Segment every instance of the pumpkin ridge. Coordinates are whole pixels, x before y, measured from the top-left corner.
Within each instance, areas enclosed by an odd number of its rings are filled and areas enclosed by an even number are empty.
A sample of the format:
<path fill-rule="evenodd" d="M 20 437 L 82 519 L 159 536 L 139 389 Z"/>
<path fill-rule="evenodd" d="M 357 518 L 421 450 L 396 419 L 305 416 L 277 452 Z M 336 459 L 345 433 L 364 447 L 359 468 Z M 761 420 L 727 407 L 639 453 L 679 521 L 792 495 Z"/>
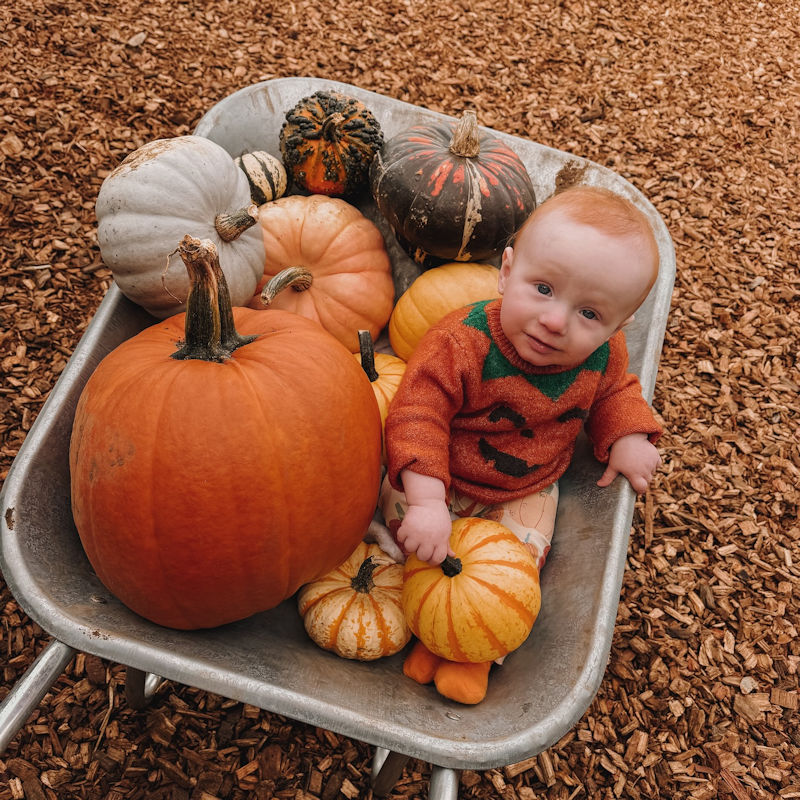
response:
<path fill-rule="evenodd" d="M 478 576 L 471 574 L 470 577 L 472 581 L 479 584 L 497 597 L 502 602 L 518 612 L 523 621 L 527 620 L 526 624 L 532 626 L 535 621 L 537 614 L 531 612 L 529 608 L 519 600 L 516 595 L 508 593 L 494 582 L 486 580 Z"/>
<path fill-rule="evenodd" d="M 460 602 L 466 602 L 472 612 L 472 617 L 474 621 L 474 625 L 486 638 L 491 644 L 494 649 L 499 652 L 508 652 L 508 646 L 494 632 L 490 623 L 485 618 L 479 606 L 474 603 L 470 597 L 466 596 L 460 599 Z"/>
<path fill-rule="evenodd" d="M 452 589 L 451 591 L 452 582 L 448 580 L 445 602 L 446 613 L 444 615 L 445 624 L 446 624 L 445 636 L 449 649 L 453 656 L 448 660 L 459 661 L 467 661 L 466 655 L 462 647 L 454 626 Z"/>
<path fill-rule="evenodd" d="M 344 621 L 354 601 L 355 597 L 350 597 L 344 599 L 340 607 L 338 615 L 332 620 L 329 623 L 326 627 L 328 633 L 329 641 L 336 643 Z"/>
<path fill-rule="evenodd" d="M 493 533 L 481 532 L 481 538 L 472 543 L 464 552 L 465 557 L 489 544 L 502 543 L 508 541 L 509 535 L 514 536 L 508 529 L 504 528 L 502 530 L 498 529 Z M 462 531 L 462 536 L 466 535 L 467 531 L 477 523 L 472 523 L 468 525 L 465 525 Z"/>

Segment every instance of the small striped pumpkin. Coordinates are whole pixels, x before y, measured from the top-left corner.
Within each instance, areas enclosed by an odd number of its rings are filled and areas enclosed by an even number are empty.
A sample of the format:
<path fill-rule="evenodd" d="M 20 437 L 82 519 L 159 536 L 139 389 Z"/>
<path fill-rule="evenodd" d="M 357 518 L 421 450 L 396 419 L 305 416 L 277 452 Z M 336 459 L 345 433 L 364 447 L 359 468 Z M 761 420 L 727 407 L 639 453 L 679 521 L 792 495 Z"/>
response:
<path fill-rule="evenodd" d="M 309 637 L 323 649 L 329 650 L 344 658 L 368 661 L 395 654 L 405 646 L 411 636 L 400 602 L 402 588 L 403 566 L 391 560 L 378 545 L 361 542 L 344 563 L 322 578 L 303 587 L 298 594 L 298 609 Z"/>
<path fill-rule="evenodd" d="M 432 566 L 411 554 L 405 563 L 402 603 L 410 629 L 431 652 L 451 661 L 475 663 L 493 661 L 519 647 L 527 638 L 538 614 L 541 600 L 538 570 L 533 555 L 515 535 L 499 523 L 481 518 L 467 517 L 454 521 L 450 541 L 455 558 L 449 556 L 441 565 Z"/>
<path fill-rule="evenodd" d="M 286 193 L 288 181 L 286 171 L 281 159 L 276 157 L 265 151 L 255 151 L 248 153 L 244 153 L 235 159 L 235 163 L 244 172 L 248 181 L 253 202 L 258 205 L 280 198 Z"/>

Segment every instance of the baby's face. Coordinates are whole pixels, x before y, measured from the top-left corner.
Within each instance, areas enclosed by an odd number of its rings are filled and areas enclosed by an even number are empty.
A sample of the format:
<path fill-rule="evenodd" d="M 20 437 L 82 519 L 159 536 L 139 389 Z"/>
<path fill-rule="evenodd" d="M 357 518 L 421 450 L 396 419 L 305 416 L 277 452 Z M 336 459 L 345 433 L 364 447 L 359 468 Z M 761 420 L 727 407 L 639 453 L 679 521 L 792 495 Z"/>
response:
<path fill-rule="evenodd" d="M 503 255 L 498 288 L 503 296 L 500 320 L 504 332 L 522 358 L 537 366 L 573 366 L 583 361 L 627 322 L 643 299 L 653 276 L 652 256 L 636 237 L 615 237 L 571 220 L 558 210 L 526 227 L 521 233 L 514 248 L 507 248 Z"/>

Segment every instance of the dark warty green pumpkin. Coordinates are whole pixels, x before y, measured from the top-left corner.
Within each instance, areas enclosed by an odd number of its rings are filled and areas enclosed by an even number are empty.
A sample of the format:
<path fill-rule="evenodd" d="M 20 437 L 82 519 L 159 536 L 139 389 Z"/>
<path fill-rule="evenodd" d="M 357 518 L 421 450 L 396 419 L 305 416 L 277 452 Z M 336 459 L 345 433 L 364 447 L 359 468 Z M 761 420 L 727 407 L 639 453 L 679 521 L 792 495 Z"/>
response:
<path fill-rule="evenodd" d="M 370 187 L 377 206 L 392 227 L 399 242 L 413 259 L 426 268 L 450 261 L 474 261 L 489 260 L 500 253 L 536 206 L 534 190 L 525 165 L 502 137 L 478 127 L 475 112 L 467 111 L 458 122 L 443 121 L 414 126 L 395 135 L 383 145 L 370 166 Z"/>
<path fill-rule="evenodd" d="M 298 187 L 312 193 L 333 196 L 350 196 L 367 185 L 370 164 L 383 142 L 383 134 L 379 123 L 370 110 L 359 100 L 337 92 L 321 90 L 301 100 L 288 112 L 279 137 L 281 153 L 289 176 Z"/>

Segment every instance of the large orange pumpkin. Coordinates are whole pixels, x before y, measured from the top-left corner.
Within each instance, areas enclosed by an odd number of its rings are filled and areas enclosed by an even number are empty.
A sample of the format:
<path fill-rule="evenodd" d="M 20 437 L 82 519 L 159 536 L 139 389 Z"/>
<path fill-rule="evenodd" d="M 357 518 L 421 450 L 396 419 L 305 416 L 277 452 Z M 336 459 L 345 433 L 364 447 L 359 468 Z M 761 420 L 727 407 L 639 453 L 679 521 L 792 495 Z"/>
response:
<path fill-rule="evenodd" d="M 376 340 L 388 321 L 394 302 L 394 285 L 389 257 L 381 231 L 354 206 L 341 199 L 318 195 L 305 196 L 293 195 L 259 206 L 258 215 L 266 256 L 264 275 L 249 306 L 256 309 L 271 308 L 293 311 L 319 323 L 354 353 L 359 349 L 358 330 L 367 329 Z"/>
<path fill-rule="evenodd" d="M 538 571 L 533 555 L 517 537 L 501 524 L 487 519 L 468 517 L 453 521 L 450 545 L 457 558 L 448 557 L 441 565 L 430 565 L 411 554 L 405 564 L 402 603 L 410 629 L 432 652 L 451 661 L 464 662 L 488 662 L 505 655 L 520 646 L 528 636 L 538 614 L 541 600 Z"/>
<path fill-rule="evenodd" d="M 220 625 L 274 607 L 305 583 L 322 576 L 342 562 L 364 536 L 375 508 L 380 472 L 380 417 L 371 385 L 351 353 L 318 325 L 293 313 L 231 309 L 225 288 L 217 294 L 218 264 L 213 243 L 185 238 L 180 250 L 194 281 L 186 311 L 139 333 L 106 356 L 88 381 L 78 403 L 70 445 L 71 497 L 76 528 L 94 570 L 110 591 L 138 614 L 167 627 L 190 629 Z"/>

